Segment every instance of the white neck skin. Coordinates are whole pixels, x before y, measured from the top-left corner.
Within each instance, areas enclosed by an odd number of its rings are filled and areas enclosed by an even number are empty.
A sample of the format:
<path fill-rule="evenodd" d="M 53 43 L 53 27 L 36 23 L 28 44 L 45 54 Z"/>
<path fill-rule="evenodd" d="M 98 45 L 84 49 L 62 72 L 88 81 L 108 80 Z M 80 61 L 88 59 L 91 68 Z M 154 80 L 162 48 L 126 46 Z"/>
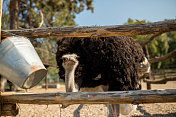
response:
<path fill-rule="evenodd" d="M 75 78 L 74 74 L 75 76 L 75 71 L 79 63 L 77 59 L 79 57 L 75 54 L 66 54 L 62 56 L 63 61 L 62 65 L 65 70 L 65 78 L 66 92 L 78 92 L 78 89 L 76 89 L 75 84 Z"/>
<path fill-rule="evenodd" d="M 66 92 L 78 92 L 78 90 L 77 88 L 76 90 L 74 77 L 75 73 L 75 68 L 71 70 L 70 68 L 70 70 L 66 69 L 65 72 L 65 78 L 66 88 Z"/>

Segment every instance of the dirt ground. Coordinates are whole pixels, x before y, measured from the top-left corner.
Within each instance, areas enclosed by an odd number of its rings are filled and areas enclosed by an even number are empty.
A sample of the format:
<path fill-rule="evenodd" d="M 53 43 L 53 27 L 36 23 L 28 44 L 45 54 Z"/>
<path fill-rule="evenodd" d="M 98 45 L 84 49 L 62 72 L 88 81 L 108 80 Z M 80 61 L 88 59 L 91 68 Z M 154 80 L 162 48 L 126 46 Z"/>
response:
<path fill-rule="evenodd" d="M 98 105 L 86 105 L 88 104 L 82 105 L 72 105 L 64 109 L 61 109 L 60 106 L 62 105 L 39 105 L 23 104 L 19 104 L 20 110 L 19 115 L 18 113 L 17 117 L 113 117 L 112 112 L 110 107 L 109 109 L 109 105 L 102 105 L 104 104 Z M 137 110 L 132 112 L 130 115 L 126 116 L 120 115 L 122 117 L 176 117 L 176 103 L 156 103 L 154 104 L 142 104 L 138 105 Z M 65 88 L 62 84 L 61 87 L 57 89 L 53 89 L 51 88 L 47 90 L 43 89 L 33 88 L 27 91 L 30 92 L 38 93 L 59 92 L 64 92 L 65 90 Z M 176 89 L 176 82 L 172 81 L 174 82 L 168 82 L 167 84 L 159 85 L 152 85 L 152 89 Z M 146 88 L 146 84 L 144 83 L 142 83 L 143 89 L 144 91 Z"/>

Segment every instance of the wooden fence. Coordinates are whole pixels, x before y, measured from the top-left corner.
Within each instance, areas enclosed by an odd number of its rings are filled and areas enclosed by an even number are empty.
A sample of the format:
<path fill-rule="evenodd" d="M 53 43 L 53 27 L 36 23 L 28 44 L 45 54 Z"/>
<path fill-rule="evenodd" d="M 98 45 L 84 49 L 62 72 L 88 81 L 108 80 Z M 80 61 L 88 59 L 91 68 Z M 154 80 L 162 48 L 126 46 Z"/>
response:
<path fill-rule="evenodd" d="M 176 102 L 176 89 L 171 89 L 169 90 L 146 90 L 130 91 L 108 92 L 88 92 L 66 93 L 56 93 L 34 94 L 21 94 L 13 93 L 15 94 L 10 93 L 10 94 L 1 92 L 1 96 L 0 98 L 1 102 L 0 106 L 1 112 L 0 110 L 0 115 L 11 115 L 15 116 L 19 111 L 15 103 L 30 104 L 61 104 L 65 106 L 72 104 L 113 104 L 130 103 L 134 104 L 147 103 L 157 103 Z M 1 36 L 3 38 L 11 36 L 10 32 L 17 35 L 24 36 L 30 38 L 53 37 L 100 37 L 130 35 L 135 35 L 154 34 L 163 33 L 165 32 L 176 31 L 176 20 L 167 20 L 169 21 L 164 21 L 152 23 L 143 24 L 127 25 L 105 26 L 87 27 L 55 27 L 47 28 L 25 29 L 3 30 Z"/>
<path fill-rule="evenodd" d="M 23 104 L 42 104 L 46 105 L 51 104 L 62 104 L 64 108 L 72 104 L 122 104 L 126 103 L 135 104 L 154 103 L 161 103 L 176 102 L 176 89 L 168 89 L 166 90 L 146 90 L 128 91 L 124 91 L 104 92 L 81 92 L 61 93 L 50 93 L 36 94 L 16 93 L 1 93 L 1 109 L 0 114 L 2 115 L 9 116 L 13 115 L 13 116 L 17 115 L 19 110 L 18 109 L 16 105 L 16 103 Z"/>

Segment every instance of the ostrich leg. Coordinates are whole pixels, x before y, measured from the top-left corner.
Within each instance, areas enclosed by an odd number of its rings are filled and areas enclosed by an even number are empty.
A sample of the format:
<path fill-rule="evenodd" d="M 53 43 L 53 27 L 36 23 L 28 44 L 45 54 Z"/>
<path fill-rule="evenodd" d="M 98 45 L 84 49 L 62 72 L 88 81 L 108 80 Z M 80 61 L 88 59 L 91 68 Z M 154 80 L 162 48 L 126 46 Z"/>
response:
<path fill-rule="evenodd" d="M 119 104 L 111 104 L 111 106 L 113 113 L 114 117 L 119 117 L 120 115 L 120 109 Z"/>

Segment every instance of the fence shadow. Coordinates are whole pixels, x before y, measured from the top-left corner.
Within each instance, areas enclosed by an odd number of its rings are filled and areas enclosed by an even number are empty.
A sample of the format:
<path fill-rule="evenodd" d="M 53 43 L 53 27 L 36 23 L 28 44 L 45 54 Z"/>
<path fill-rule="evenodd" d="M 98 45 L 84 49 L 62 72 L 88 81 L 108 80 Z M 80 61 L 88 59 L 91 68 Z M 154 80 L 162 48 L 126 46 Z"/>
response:
<path fill-rule="evenodd" d="M 80 104 L 76 110 L 74 112 L 74 117 L 81 117 L 80 114 L 81 109 L 83 108 L 84 104 Z M 108 108 L 109 112 L 109 113 L 108 117 L 114 117 L 113 114 L 112 109 L 110 105 L 111 104 L 106 104 L 104 105 Z"/>
<path fill-rule="evenodd" d="M 80 117 L 80 112 L 84 105 L 85 104 L 80 104 L 76 110 L 74 112 L 74 117 Z"/>
<path fill-rule="evenodd" d="M 137 110 L 138 110 L 144 115 L 137 116 L 139 115 L 135 116 L 131 116 L 134 117 L 176 117 L 176 113 L 160 114 L 151 114 L 147 112 L 145 112 L 147 111 L 143 109 L 142 106 L 138 106 Z"/>
<path fill-rule="evenodd" d="M 109 114 L 108 117 L 114 117 L 113 114 L 112 109 L 110 104 L 105 104 L 105 105 L 108 109 L 109 110 Z"/>

